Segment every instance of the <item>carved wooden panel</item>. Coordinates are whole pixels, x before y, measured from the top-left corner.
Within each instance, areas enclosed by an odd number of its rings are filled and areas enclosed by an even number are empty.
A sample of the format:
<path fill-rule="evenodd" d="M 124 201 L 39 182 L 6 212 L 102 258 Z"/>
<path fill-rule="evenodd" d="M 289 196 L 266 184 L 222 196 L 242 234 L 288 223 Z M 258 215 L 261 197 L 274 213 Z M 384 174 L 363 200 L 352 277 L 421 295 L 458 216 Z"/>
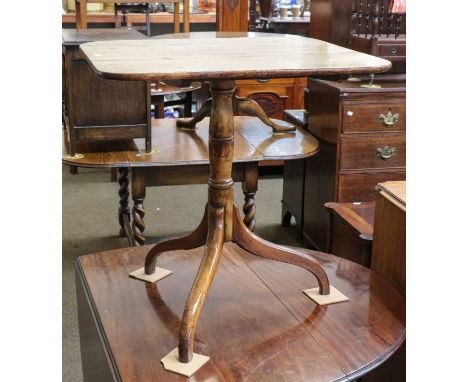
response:
<path fill-rule="evenodd" d="M 249 0 L 220 0 L 216 2 L 216 30 L 221 31 L 248 32 L 249 7 Z"/>
<path fill-rule="evenodd" d="M 280 96 L 274 93 L 266 92 L 261 92 L 248 95 L 248 98 L 256 101 L 262 107 L 265 112 L 269 117 L 273 118 L 284 119 L 283 111 L 286 107 L 285 103 L 288 98 L 287 96 Z"/>

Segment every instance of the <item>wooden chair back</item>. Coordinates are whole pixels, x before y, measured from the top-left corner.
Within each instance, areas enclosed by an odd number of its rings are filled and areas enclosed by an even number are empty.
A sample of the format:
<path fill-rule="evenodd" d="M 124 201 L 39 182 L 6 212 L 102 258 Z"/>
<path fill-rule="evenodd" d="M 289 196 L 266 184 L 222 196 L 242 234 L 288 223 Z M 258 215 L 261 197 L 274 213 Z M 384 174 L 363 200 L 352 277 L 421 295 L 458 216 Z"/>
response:
<path fill-rule="evenodd" d="M 397 38 L 406 33 L 406 7 L 404 7 L 404 12 L 402 12 L 402 0 L 353 0 L 352 4 L 351 23 L 351 34 L 367 37 L 394 36 Z"/>

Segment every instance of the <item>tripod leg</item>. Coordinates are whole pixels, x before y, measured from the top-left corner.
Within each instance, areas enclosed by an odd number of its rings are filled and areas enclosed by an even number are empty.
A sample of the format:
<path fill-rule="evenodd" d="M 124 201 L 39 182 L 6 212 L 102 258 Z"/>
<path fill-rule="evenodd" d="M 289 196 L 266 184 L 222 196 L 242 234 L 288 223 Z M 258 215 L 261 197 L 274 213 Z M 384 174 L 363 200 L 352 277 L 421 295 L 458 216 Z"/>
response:
<path fill-rule="evenodd" d="M 174 250 L 187 250 L 199 247 L 206 243 L 208 229 L 207 214 L 207 208 L 205 208 L 205 213 L 199 225 L 193 232 L 186 236 L 167 240 L 157 244 L 149 251 L 145 259 L 145 274 L 153 274 L 155 271 L 157 258 L 161 253 Z"/>
<path fill-rule="evenodd" d="M 179 361 L 183 363 L 187 363 L 191 361 L 193 357 L 193 346 L 196 327 L 199 316 L 209 288 L 215 275 L 222 251 L 224 240 L 224 217 L 225 219 L 224 207 L 214 207 L 210 206 L 208 214 L 208 232 L 207 241 L 203 257 L 184 310 L 180 331 L 179 348 Z"/>
<path fill-rule="evenodd" d="M 246 98 L 235 97 L 235 102 L 237 102 L 237 111 L 240 112 L 251 115 L 256 116 L 264 123 L 272 128 L 274 133 L 279 133 L 295 131 L 297 127 L 287 122 L 282 121 L 281 124 L 275 122 L 270 119 L 266 114 L 262 108 L 256 101 Z"/>
<path fill-rule="evenodd" d="M 239 209 L 234 205 L 233 240 L 241 247 L 254 255 L 270 259 L 295 265 L 303 268 L 311 272 L 317 278 L 319 285 L 319 291 L 321 295 L 329 295 L 330 289 L 328 277 L 325 271 L 319 263 L 310 255 L 301 251 L 271 243 L 263 239 L 256 235 L 247 228 L 240 217 Z"/>
<path fill-rule="evenodd" d="M 176 125 L 181 128 L 191 129 L 195 129 L 196 128 L 196 124 L 211 113 L 212 102 L 211 98 L 204 102 L 200 108 L 195 114 L 192 119 L 188 120 L 177 120 Z"/>

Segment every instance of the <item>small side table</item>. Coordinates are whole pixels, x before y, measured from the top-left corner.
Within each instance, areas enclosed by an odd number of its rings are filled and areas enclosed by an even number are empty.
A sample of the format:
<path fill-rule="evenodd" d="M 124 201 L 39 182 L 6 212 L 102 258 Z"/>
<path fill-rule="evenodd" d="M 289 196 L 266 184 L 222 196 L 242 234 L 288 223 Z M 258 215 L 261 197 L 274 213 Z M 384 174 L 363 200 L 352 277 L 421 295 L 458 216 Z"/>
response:
<path fill-rule="evenodd" d="M 228 43 L 222 39 L 199 39 L 195 45 L 190 39 L 100 42 L 84 44 L 80 48 L 96 71 L 105 78 L 130 81 L 140 80 L 153 81 L 175 79 L 199 80 L 209 79 L 212 98 L 191 121 L 186 121 L 177 124 L 180 129 L 196 130 L 196 123 L 205 116 L 210 115 L 209 130 L 209 152 L 210 174 L 208 181 L 208 199 L 204 214 L 198 227 L 189 235 L 156 244 L 146 254 L 141 279 L 151 279 L 155 276 L 157 263 L 163 259 L 162 254 L 181 249 L 188 251 L 203 246 L 203 257 L 186 302 L 179 329 L 179 341 L 174 362 L 185 367 L 193 360 L 196 328 L 203 305 L 222 258 L 229 251 L 250 253 L 255 259 L 262 258 L 295 265 L 309 273 L 317 284 L 316 295 L 321 299 L 329 299 L 333 292 L 327 272 L 328 263 L 319 261 L 311 251 L 277 245 L 269 242 L 252 233 L 241 219 L 239 209 L 234 203 L 233 161 L 235 149 L 234 108 L 247 113 L 256 115 L 266 124 L 272 127 L 272 135 L 282 141 L 295 134 L 296 127 L 289 125 L 271 124 L 258 104 L 253 100 L 235 98 L 235 79 L 296 77 L 361 73 L 376 73 L 388 70 L 391 66 L 388 61 L 353 51 L 317 40 L 292 36 L 277 38 L 231 38 Z M 330 311 L 336 309 L 345 312 L 351 304 L 344 303 L 328 307 Z M 286 285 L 293 280 L 280 272 L 275 274 Z M 278 50 L 278 45 L 285 42 L 285 46 Z M 265 314 L 265 320 L 274 316 Z M 156 330 L 150 337 L 159 335 Z M 385 333 L 379 332 L 379 340 Z M 214 347 L 211 356 L 216 357 Z M 228 324 L 227 318 L 220 323 Z M 263 146 L 260 141 L 255 147 Z M 235 341 L 236 337 L 232 336 L 230 341 Z"/>

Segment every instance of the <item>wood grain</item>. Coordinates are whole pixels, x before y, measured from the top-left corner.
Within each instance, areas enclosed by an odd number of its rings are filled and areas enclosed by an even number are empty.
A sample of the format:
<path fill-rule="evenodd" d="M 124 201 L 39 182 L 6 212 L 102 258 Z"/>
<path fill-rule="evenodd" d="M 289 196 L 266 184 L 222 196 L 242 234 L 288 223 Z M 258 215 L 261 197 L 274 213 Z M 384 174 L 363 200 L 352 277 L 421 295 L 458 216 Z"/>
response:
<path fill-rule="evenodd" d="M 143 40 L 148 38 L 147 36 L 133 29 L 124 28 L 120 29 L 102 28 L 94 28 L 92 29 L 62 29 L 62 45 L 69 46 L 77 46 L 88 42 L 99 41 L 122 40 Z"/>
<path fill-rule="evenodd" d="M 378 136 L 369 134 L 349 135 L 341 137 L 340 170 L 360 169 L 364 170 L 369 169 L 399 168 L 404 170 L 406 163 L 406 142 L 405 135 L 400 133 L 389 133 Z M 376 149 L 386 147 L 386 146 L 397 149 L 393 156 L 385 160 L 381 159 L 377 153 Z"/>
<path fill-rule="evenodd" d="M 302 289 L 318 286 L 312 274 L 300 268 L 252 256 L 232 243 L 226 243 L 210 290 L 198 323 L 195 352 L 210 356 L 210 361 L 193 376 L 198 381 L 305 381 L 314 382 L 347 381 L 382 363 L 395 349 L 405 337 L 405 301 L 389 284 L 359 265 L 328 255 L 321 255 L 308 250 L 326 269 L 332 284 L 350 298 L 348 303 L 320 307 L 302 293 Z M 82 345 L 90 344 L 87 329 L 96 325 L 102 337 L 101 343 L 111 363 L 104 362 L 105 369 L 111 367 L 119 380 L 127 382 L 166 381 L 185 381 L 186 378 L 165 371 L 159 360 L 177 345 L 181 315 L 184 309 L 187 294 L 197 271 L 204 248 L 187 251 L 166 252 L 159 258 L 158 265 L 175 272 L 157 284 L 144 284 L 129 278 L 127 273 L 140 267 L 150 246 L 130 249 L 120 249 L 80 257 L 77 262 L 78 280 L 82 283 L 96 322 L 80 322 Z M 84 363 L 85 373 L 89 364 Z"/>
<path fill-rule="evenodd" d="M 158 154 L 137 156 L 139 151 L 144 149 L 144 140 L 140 139 L 125 141 L 110 141 L 78 143 L 77 152 L 84 154 L 84 159 L 71 159 L 63 156 L 63 163 L 75 165 L 79 167 L 145 167 L 208 164 L 208 132 L 209 118 L 205 118 L 197 125 L 198 129 L 191 131 L 176 128 L 176 119 L 163 119 L 152 120 L 153 148 L 158 149 Z M 299 127 L 295 133 L 272 135 L 270 128 L 254 117 L 234 117 L 234 162 L 256 162 L 267 159 L 302 158 L 315 154 L 318 150 L 318 141 Z M 63 147 L 64 156 L 69 152 L 65 143 Z"/>
<path fill-rule="evenodd" d="M 371 268 L 373 270 L 394 285 L 402 294 L 406 294 L 406 182 L 386 182 L 378 185 L 378 189 L 375 212 L 374 241 L 372 253 Z"/>
<path fill-rule="evenodd" d="M 362 73 L 376 73 L 388 70 L 391 66 L 390 62 L 379 58 L 347 49 L 318 40 L 293 36 L 267 38 L 248 37 L 231 38 L 228 45 L 223 39 L 203 38 L 197 39 L 196 45 L 188 39 L 157 40 L 151 39 L 140 41 L 106 41 L 83 44 L 80 48 L 96 71 L 105 78 L 134 80 L 195 79 L 220 78 L 229 79 L 300 77 L 327 74 Z"/>

